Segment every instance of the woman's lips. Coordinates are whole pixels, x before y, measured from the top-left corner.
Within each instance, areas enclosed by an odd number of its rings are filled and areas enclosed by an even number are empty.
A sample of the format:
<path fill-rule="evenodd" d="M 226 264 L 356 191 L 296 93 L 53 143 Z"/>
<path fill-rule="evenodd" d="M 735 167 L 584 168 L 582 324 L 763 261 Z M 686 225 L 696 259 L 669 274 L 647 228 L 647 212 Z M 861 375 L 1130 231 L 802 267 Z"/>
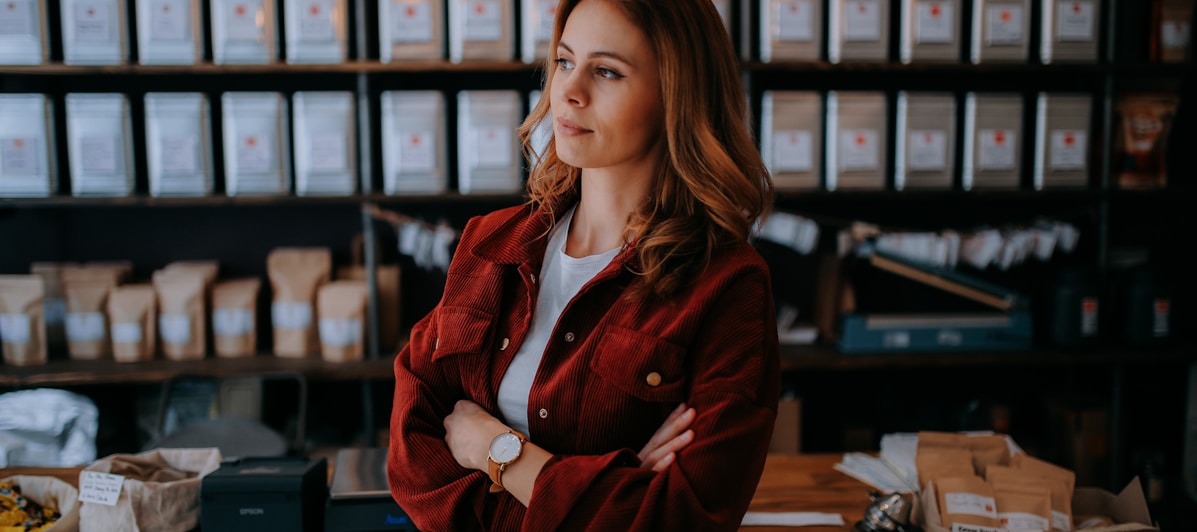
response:
<path fill-rule="evenodd" d="M 592 131 L 583 127 L 575 122 L 564 118 L 558 118 L 556 121 L 556 132 L 563 135 L 579 135 L 593 132 Z"/>

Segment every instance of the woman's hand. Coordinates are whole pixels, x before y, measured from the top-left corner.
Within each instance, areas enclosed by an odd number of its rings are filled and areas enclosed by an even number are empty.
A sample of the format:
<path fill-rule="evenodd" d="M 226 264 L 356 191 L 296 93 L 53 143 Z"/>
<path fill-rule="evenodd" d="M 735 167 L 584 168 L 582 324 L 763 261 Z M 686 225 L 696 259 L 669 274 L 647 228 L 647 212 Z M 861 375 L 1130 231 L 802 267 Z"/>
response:
<path fill-rule="evenodd" d="M 494 437 L 510 429 L 474 402 L 460 399 L 455 405 L 454 411 L 443 420 L 446 431 L 445 440 L 451 453 L 459 465 L 465 468 L 486 471 L 488 467 L 489 446 Z"/>
<path fill-rule="evenodd" d="M 660 472 L 670 465 L 675 458 L 675 453 L 687 445 L 694 437 L 693 430 L 687 430 L 695 415 L 695 411 L 682 403 L 669 415 L 663 424 L 654 434 L 650 440 L 638 455 L 641 461 L 641 467 Z"/>

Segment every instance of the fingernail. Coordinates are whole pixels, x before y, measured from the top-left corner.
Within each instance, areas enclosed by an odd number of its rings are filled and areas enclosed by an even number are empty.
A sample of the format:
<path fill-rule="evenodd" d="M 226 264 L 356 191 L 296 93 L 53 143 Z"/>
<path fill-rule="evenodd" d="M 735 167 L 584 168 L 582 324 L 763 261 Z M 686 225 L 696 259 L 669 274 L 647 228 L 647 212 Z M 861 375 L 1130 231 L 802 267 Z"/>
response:
<path fill-rule="evenodd" d="M 667 464 L 672 462 L 674 459 L 674 453 L 671 453 L 662 458 L 661 463 Z"/>
<path fill-rule="evenodd" d="M 695 415 L 695 410 L 693 409 L 688 409 L 682 416 L 688 419 L 691 418 Z"/>
<path fill-rule="evenodd" d="M 688 442 L 689 441 L 693 438 L 693 432 L 692 430 L 688 430 L 681 435 L 681 436 L 683 440 Z"/>
<path fill-rule="evenodd" d="M 675 412 L 679 412 L 683 411 L 686 407 L 686 406 L 685 402 L 681 403 L 676 407 Z"/>

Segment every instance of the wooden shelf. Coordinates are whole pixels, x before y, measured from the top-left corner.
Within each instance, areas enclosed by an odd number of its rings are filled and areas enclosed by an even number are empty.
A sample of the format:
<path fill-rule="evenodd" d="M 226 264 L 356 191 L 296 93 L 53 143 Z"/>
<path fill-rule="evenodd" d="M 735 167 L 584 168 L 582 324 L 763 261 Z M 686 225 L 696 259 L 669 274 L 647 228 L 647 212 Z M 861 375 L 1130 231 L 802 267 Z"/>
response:
<path fill-rule="evenodd" d="M 342 363 L 327 362 L 317 357 L 299 359 L 281 358 L 266 353 L 255 357 L 237 358 L 209 358 L 191 361 L 156 360 L 136 363 L 120 363 L 110 360 L 85 361 L 77 360 L 52 360 L 45 365 L 21 367 L 5 366 L 0 374 L 0 386 L 23 388 L 51 386 L 75 386 L 80 385 L 158 383 L 181 377 L 208 377 L 219 378 L 260 376 L 284 374 L 299 374 L 309 380 L 355 380 L 362 379 L 379 380 L 392 378 L 393 356 Z"/>
<path fill-rule="evenodd" d="M 1024 351 L 926 352 L 856 354 L 842 354 L 831 345 L 783 345 L 781 349 L 782 372 L 811 369 L 844 371 L 897 368 L 909 369 L 927 367 L 1008 367 L 1012 366 L 1049 367 L 1186 363 L 1197 361 L 1197 353 L 1179 348 L 1158 349 L 1154 348 L 1134 349 L 1127 347 L 1068 350 L 1036 349 Z"/>
<path fill-rule="evenodd" d="M 392 195 L 377 193 L 342 196 L 297 196 L 293 195 L 257 196 L 154 197 L 142 195 L 119 197 L 90 197 L 56 196 L 41 198 L 0 198 L 0 207 L 37 208 L 56 207 L 60 208 L 87 207 L 161 207 L 287 205 L 343 205 L 367 202 L 386 203 L 418 203 L 435 202 L 468 203 L 472 202 L 485 203 L 499 202 L 506 203 L 516 203 L 524 201 L 522 194 L 463 194 L 455 192 L 447 192 L 442 194 Z"/>
<path fill-rule="evenodd" d="M 446 61 L 412 61 L 385 63 L 369 60 L 329 64 L 297 64 L 279 63 L 242 65 L 203 63 L 191 65 L 147 65 L 135 64 L 113 65 L 67 65 L 60 63 L 37 65 L 0 65 L 0 75 L 50 76 L 107 75 L 128 75 L 132 76 L 161 75 L 222 76 L 230 75 L 325 74 L 347 74 L 401 72 L 424 73 L 453 72 L 473 73 L 478 72 L 509 72 L 534 71 L 542 67 L 541 63 L 531 64 L 513 61 L 472 61 L 457 63 Z"/>

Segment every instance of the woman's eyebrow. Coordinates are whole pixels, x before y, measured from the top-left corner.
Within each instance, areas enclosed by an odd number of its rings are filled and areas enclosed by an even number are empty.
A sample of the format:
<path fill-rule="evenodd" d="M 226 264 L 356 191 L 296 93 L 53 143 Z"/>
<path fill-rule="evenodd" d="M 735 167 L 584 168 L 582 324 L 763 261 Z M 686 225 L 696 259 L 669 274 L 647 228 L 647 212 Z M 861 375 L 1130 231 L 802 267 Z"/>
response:
<path fill-rule="evenodd" d="M 611 51 L 600 50 L 589 53 L 587 57 L 605 57 L 610 58 L 631 66 L 635 64 L 619 54 Z M 572 55 L 574 52 L 570 46 L 563 42 L 558 42 L 559 47 L 563 48 Z"/>

